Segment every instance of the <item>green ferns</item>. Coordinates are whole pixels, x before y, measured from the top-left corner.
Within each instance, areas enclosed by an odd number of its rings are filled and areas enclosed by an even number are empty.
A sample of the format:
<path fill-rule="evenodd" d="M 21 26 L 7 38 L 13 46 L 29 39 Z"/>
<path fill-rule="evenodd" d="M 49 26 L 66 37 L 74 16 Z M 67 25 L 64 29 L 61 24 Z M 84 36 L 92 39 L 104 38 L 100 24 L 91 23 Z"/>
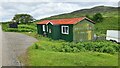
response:
<path fill-rule="evenodd" d="M 61 52 L 74 52 L 87 51 L 92 51 L 95 52 L 93 51 L 97 52 L 110 53 L 112 54 L 119 51 L 120 47 L 120 45 L 118 45 L 118 44 L 106 41 L 105 42 L 103 41 L 99 42 L 81 42 L 76 44 L 74 43 L 66 43 L 62 44 L 59 48 L 54 46 L 53 50 Z"/>
<path fill-rule="evenodd" d="M 112 41 L 96 41 L 90 42 L 92 41 L 88 42 L 82 42 L 76 43 L 70 42 L 72 43 L 68 42 L 62 41 L 49 40 L 41 39 L 41 41 L 36 43 L 39 47 L 38 48 L 38 49 L 51 51 L 60 52 L 71 52 L 69 53 L 83 52 L 89 51 L 96 52 L 108 53 L 113 54 L 117 52 L 119 52 L 120 46 L 119 44 L 111 42 Z"/>

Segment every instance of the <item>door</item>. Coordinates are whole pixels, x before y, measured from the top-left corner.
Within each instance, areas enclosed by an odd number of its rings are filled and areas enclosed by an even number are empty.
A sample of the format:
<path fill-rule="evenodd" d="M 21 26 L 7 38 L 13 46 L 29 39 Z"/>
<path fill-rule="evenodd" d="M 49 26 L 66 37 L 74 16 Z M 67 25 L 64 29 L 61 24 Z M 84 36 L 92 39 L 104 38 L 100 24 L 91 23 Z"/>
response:
<path fill-rule="evenodd" d="M 53 32 L 52 34 L 52 29 L 53 25 L 50 23 L 48 23 L 47 26 L 47 35 L 49 38 L 53 38 L 52 37 Z"/>

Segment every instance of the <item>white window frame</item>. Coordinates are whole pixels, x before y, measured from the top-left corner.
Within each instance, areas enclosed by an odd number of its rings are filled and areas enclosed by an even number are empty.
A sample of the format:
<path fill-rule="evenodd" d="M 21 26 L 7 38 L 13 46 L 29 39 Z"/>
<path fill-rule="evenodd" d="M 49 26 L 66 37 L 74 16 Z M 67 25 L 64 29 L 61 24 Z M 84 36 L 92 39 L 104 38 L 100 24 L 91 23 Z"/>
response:
<path fill-rule="evenodd" d="M 69 30 L 69 26 L 65 26 L 61 26 L 61 30 L 62 34 L 69 34 Z M 66 27 L 68 28 L 68 30 L 65 32 L 63 32 L 63 28 L 67 28 Z"/>
<path fill-rule="evenodd" d="M 43 31 L 45 31 L 45 25 L 42 25 Z"/>

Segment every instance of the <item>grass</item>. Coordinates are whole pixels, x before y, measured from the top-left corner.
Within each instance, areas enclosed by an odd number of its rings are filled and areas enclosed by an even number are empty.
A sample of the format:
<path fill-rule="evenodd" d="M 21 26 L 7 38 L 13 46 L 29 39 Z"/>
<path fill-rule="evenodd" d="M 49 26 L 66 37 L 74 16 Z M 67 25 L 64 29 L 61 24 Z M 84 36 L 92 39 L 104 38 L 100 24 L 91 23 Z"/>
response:
<path fill-rule="evenodd" d="M 18 28 L 9 28 L 9 24 L 7 23 L 3 23 L 2 26 L 2 30 L 8 32 L 36 32 L 37 30 L 36 24 L 32 23 L 33 24 L 20 24 L 19 23 Z"/>
<path fill-rule="evenodd" d="M 118 53 L 112 54 L 107 53 L 103 53 L 88 51 L 82 51 L 73 53 L 71 52 L 60 52 L 52 50 L 52 46 L 54 46 L 54 45 L 58 47 L 62 46 L 62 43 L 68 43 L 62 40 L 54 40 L 47 38 L 44 37 L 35 33 L 31 33 L 31 34 L 26 32 L 27 35 L 32 36 L 41 41 L 39 41 L 35 43 L 36 45 L 35 47 L 34 43 L 31 47 L 29 47 L 26 54 L 21 57 L 21 61 L 24 63 L 25 63 L 26 66 L 118 66 Z M 111 42 L 106 42 L 109 43 Z"/>
<path fill-rule="evenodd" d="M 118 17 L 105 17 L 103 22 L 97 23 L 95 25 L 95 33 L 100 36 L 103 35 L 105 35 L 107 30 L 120 30 L 120 26 L 118 25 L 120 25 L 118 21 Z"/>
<path fill-rule="evenodd" d="M 113 54 L 119 51 L 120 45 L 116 43 L 114 43 L 110 41 L 102 40 L 104 41 L 98 40 L 99 41 L 94 41 L 80 42 L 79 43 L 67 42 L 63 40 L 55 40 L 45 37 L 42 36 L 38 34 L 34 33 L 30 33 L 26 32 L 23 33 L 33 37 L 39 39 L 37 40 L 41 40 L 33 44 L 34 46 L 38 45 L 38 49 L 40 46 L 40 49 L 48 50 L 52 51 L 63 52 L 74 52 L 87 51 L 91 51 L 100 52 Z"/>
<path fill-rule="evenodd" d="M 113 55 L 104 53 L 92 52 L 87 52 L 71 53 L 56 52 L 50 51 L 45 51 L 37 49 L 35 49 L 31 47 L 31 48 L 28 49 L 28 59 L 27 63 L 29 63 L 26 65 L 35 66 L 117 66 L 118 64 L 118 59 L 117 55 L 118 56 L 117 54 Z"/>

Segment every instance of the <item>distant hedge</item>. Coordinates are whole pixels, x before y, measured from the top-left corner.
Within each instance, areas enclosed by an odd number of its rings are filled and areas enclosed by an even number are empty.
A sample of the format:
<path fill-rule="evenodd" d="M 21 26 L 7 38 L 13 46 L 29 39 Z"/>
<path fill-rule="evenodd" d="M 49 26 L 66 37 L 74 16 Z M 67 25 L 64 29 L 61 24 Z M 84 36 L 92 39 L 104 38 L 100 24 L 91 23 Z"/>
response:
<path fill-rule="evenodd" d="M 3 31 L 10 32 L 36 32 L 37 28 L 32 24 L 28 25 L 22 24 L 18 25 L 18 28 L 9 28 L 8 24 L 7 23 L 3 23 L 5 24 L 2 24 L 2 27 Z"/>
<path fill-rule="evenodd" d="M 7 31 L 12 32 L 32 32 L 34 31 L 30 29 L 20 28 L 22 29 L 16 28 L 8 28 Z"/>

